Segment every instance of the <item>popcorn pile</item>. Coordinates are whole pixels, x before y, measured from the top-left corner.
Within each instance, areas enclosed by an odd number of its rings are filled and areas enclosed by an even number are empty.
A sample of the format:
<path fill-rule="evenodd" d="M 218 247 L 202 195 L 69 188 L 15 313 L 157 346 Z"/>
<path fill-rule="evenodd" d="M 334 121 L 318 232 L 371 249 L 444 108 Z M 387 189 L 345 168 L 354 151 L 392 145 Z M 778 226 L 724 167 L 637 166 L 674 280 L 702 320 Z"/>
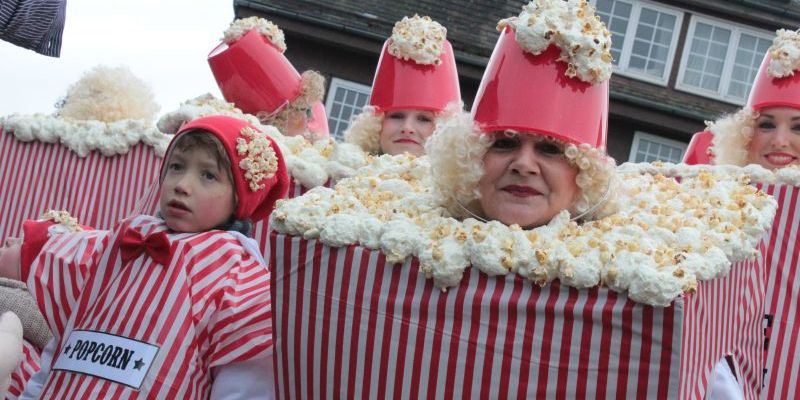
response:
<path fill-rule="evenodd" d="M 339 182 L 334 189 L 318 187 L 295 199 L 280 201 L 272 215 L 271 226 L 281 233 L 319 239 L 326 244 L 337 247 L 353 244 L 382 251 L 389 262 L 401 262 L 408 257 L 418 257 L 422 272 L 443 290 L 459 283 L 466 268 L 470 265 L 490 275 L 519 274 L 542 286 L 558 278 L 563 284 L 583 289 L 603 284 L 616 291 L 625 292 L 634 301 L 656 306 L 667 306 L 682 293 L 696 290 L 698 282 L 724 276 L 733 262 L 757 256 L 757 244 L 771 224 L 776 210 L 776 201 L 748 184 L 749 170 L 733 167 L 703 166 L 703 170 L 683 165 L 649 164 L 626 164 L 619 168 L 620 186 L 614 193 L 622 209 L 616 214 L 580 225 L 571 220 L 568 211 L 562 211 L 548 225 L 529 230 L 492 221 L 484 222 L 473 219 L 457 220 L 449 216 L 432 190 L 426 158 L 386 155 L 374 159 L 355 176 Z M 680 183 L 669 176 L 682 176 Z"/>
<path fill-rule="evenodd" d="M 111 156 L 119 154 L 126 154 L 132 147 L 141 142 L 154 148 L 157 155 L 163 157 L 171 139 L 170 135 L 165 135 L 149 123 L 143 120 L 123 120 L 112 122 L 105 122 L 94 120 L 76 120 L 40 114 L 24 115 L 12 114 L 0 119 L 0 125 L 4 131 L 13 133 L 18 140 L 25 142 L 36 140 L 47 143 L 61 143 L 82 157 L 86 157 L 93 150 L 99 151 L 105 156 Z"/>
<path fill-rule="evenodd" d="M 311 188 L 323 185 L 330 180 L 335 180 L 353 175 L 357 169 L 366 164 L 368 156 L 358 146 L 347 143 L 338 143 L 329 138 L 318 140 L 312 143 L 300 136 L 284 136 L 274 126 L 261 124 L 257 117 L 244 113 L 232 104 L 208 94 L 184 102 L 177 110 L 165 114 L 157 123 L 158 127 L 164 132 L 175 133 L 184 122 L 208 115 L 225 115 L 245 120 L 274 139 L 281 149 L 289 174 L 304 187 Z"/>
<path fill-rule="evenodd" d="M 779 29 L 776 33 L 776 37 L 773 41 L 772 46 L 768 49 L 771 59 L 767 69 L 767 73 L 774 78 L 780 78 L 794 75 L 794 71 L 800 67 L 800 31 L 792 31 L 784 29 Z"/>
<path fill-rule="evenodd" d="M 525 5 L 519 16 L 501 20 L 498 25 L 498 31 L 508 26 L 516 31 L 516 40 L 523 49 L 535 55 L 541 54 L 552 44 L 558 46 L 561 50 L 560 60 L 568 64 L 566 75 L 570 77 L 577 77 L 582 80 L 594 84 L 609 80 L 612 70 L 611 35 L 589 4 L 584 0 L 538 0 Z"/>
<path fill-rule="evenodd" d="M 282 54 L 287 48 L 285 41 L 284 33 L 279 27 L 268 20 L 254 16 L 243 19 L 238 19 L 231 23 L 229 27 L 224 32 L 222 40 L 228 45 L 232 44 L 241 38 L 251 30 L 255 29 L 262 35 L 268 39 Z"/>
<path fill-rule="evenodd" d="M 405 60 L 412 60 L 418 64 L 429 65 L 439 65 L 441 61 L 440 57 L 443 51 L 447 30 L 441 25 L 427 16 L 421 17 L 415 14 L 413 18 L 405 17 L 394 26 L 388 51 L 392 56 Z"/>

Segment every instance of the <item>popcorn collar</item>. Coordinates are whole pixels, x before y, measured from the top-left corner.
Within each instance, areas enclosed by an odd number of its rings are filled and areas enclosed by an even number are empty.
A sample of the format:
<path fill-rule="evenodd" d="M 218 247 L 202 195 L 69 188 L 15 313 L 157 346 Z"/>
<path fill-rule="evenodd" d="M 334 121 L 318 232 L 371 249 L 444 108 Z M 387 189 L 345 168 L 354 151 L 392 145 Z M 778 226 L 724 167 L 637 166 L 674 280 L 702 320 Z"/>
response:
<path fill-rule="evenodd" d="M 26 115 L 12 114 L 0 120 L 0 124 L 4 131 L 13 133 L 16 138 L 24 142 L 36 140 L 46 143 L 59 143 L 73 151 L 82 157 L 86 157 L 91 151 L 98 151 L 105 156 L 111 156 L 128 153 L 130 149 L 140 142 L 152 147 L 159 157 L 163 157 L 172 136 L 163 133 L 150 123 L 142 120 L 124 120 L 113 122 L 106 122 L 90 120 L 75 120 L 41 114 Z"/>
<path fill-rule="evenodd" d="M 279 202 L 271 217 L 271 225 L 280 233 L 318 239 L 331 246 L 359 245 L 384 252 L 388 262 L 401 262 L 407 257 L 418 257 L 422 272 L 443 290 L 458 284 L 466 268 L 470 266 L 490 275 L 518 274 L 542 286 L 556 279 L 569 286 L 583 288 L 605 285 L 615 291 L 626 292 L 632 300 L 655 306 L 666 306 L 683 293 L 695 291 L 699 282 L 725 276 L 733 262 L 755 257 L 762 234 L 770 227 L 776 208 L 775 200 L 749 185 L 747 170 L 712 167 L 697 171 L 679 166 L 623 165 L 618 172 L 622 175 L 617 199 L 623 207 L 619 213 L 580 225 L 570 220 L 569 212 L 563 211 L 547 225 L 529 230 L 504 225 L 496 221 L 482 222 L 472 219 L 460 221 L 450 217 L 432 191 L 426 157 L 383 156 L 374 159 L 355 176 L 339 182 L 334 189 L 318 187 L 297 198 Z M 679 182 L 656 171 L 671 172 L 684 177 Z"/>

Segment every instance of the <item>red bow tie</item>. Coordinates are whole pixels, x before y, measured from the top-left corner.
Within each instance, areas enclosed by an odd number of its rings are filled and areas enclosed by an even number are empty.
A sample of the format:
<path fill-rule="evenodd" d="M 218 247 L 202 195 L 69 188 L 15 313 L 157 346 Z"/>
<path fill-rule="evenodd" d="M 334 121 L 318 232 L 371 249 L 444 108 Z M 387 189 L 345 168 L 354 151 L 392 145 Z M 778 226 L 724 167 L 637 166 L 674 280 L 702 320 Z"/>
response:
<path fill-rule="evenodd" d="M 150 234 L 144 238 L 141 233 L 131 228 L 127 228 L 123 234 L 120 243 L 120 251 L 122 260 L 125 264 L 137 258 L 145 251 L 154 261 L 166 267 L 169 265 L 170 255 L 170 243 L 165 231 Z"/>

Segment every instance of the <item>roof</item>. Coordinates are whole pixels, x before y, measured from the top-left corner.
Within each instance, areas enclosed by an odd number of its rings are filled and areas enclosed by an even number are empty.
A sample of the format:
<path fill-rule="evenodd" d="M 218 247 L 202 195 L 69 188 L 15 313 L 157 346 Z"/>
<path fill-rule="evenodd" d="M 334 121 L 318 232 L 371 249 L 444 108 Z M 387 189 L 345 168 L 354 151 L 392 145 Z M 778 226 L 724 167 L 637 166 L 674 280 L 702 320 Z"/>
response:
<path fill-rule="evenodd" d="M 496 25 L 499 20 L 519 14 L 525 1 L 491 0 L 418 0 L 411 1 L 395 0 L 294 0 L 289 2 L 264 0 L 233 0 L 237 18 L 258 12 L 300 22 L 308 26 L 316 26 L 364 39 L 371 43 L 370 51 L 379 52 L 383 41 L 390 36 L 395 22 L 406 16 L 417 14 L 429 16 L 448 29 L 447 36 L 454 48 L 457 61 L 475 67 L 465 74 L 478 80 L 499 36 Z M 800 0 L 658 0 L 658 2 L 692 12 L 724 17 L 768 30 L 800 25 Z M 615 75 L 611 82 L 611 99 L 634 103 L 696 120 L 714 119 L 721 114 L 735 110 L 736 106 Z"/>

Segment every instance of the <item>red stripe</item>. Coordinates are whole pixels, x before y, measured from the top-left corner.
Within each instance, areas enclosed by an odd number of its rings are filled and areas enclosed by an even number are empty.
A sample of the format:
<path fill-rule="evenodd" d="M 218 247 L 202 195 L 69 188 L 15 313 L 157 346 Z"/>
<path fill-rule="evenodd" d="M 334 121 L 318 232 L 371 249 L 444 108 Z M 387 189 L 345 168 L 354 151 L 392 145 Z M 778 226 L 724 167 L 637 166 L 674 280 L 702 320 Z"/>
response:
<path fill-rule="evenodd" d="M 592 339 L 595 326 L 594 315 L 596 303 L 601 294 L 597 287 L 585 290 L 587 290 L 586 302 L 583 308 L 580 347 L 581 351 L 579 355 L 579 365 L 575 388 L 576 390 L 575 394 L 576 398 L 581 399 L 587 398 L 588 372 L 594 366 L 591 366 L 590 357 L 593 349 L 592 343 Z M 591 395 L 597 395 L 597 393 L 591 393 Z M 603 346 L 604 342 L 599 344 Z"/>
<path fill-rule="evenodd" d="M 328 361 L 327 352 L 333 347 L 329 345 L 330 333 L 330 325 L 333 318 L 332 302 L 328 300 L 334 297 L 334 279 L 332 278 L 337 268 L 337 260 L 339 256 L 339 248 L 325 248 L 321 243 L 317 245 L 329 252 L 328 270 L 327 280 L 324 293 L 323 310 L 323 320 L 320 351 L 322 354 L 319 367 L 320 371 L 319 376 L 320 389 L 328 387 Z M 320 391 L 320 397 L 326 397 L 328 393 Z M 338 379 L 339 376 L 334 375 L 333 379 Z M 339 338 L 340 343 L 343 340 Z"/>
<path fill-rule="evenodd" d="M 506 333 L 504 341 L 504 348 L 513 350 L 513 346 L 517 341 L 517 323 L 521 305 L 519 300 L 522 292 L 523 285 L 528 283 L 524 282 L 522 276 L 516 275 L 513 278 L 513 287 L 511 295 L 508 301 L 506 324 Z M 500 391 L 497 395 L 500 397 L 510 398 L 512 389 L 510 383 L 510 378 L 511 374 L 505 373 L 500 376 L 499 387 Z M 503 356 L 500 371 L 511 371 L 513 361 L 516 356 L 510 356 L 508 351 L 503 351 Z"/>
<path fill-rule="evenodd" d="M 404 378 L 407 373 L 405 361 L 406 361 L 405 355 L 408 354 L 409 336 L 409 323 L 403 323 L 400 330 L 399 339 L 400 342 L 397 351 L 397 364 L 395 369 L 393 389 L 393 398 L 399 398 L 410 397 L 410 393 L 404 393 L 404 389 L 407 386 Z M 410 271 L 403 271 L 406 276 L 407 284 L 406 292 L 401 299 L 402 305 L 402 310 L 401 321 L 410 321 L 411 310 L 415 307 L 412 305 L 414 295 L 417 290 L 417 281 L 416 276 L 408 276 Z M 410 391 L 418 388 L 409 388 Z"/>
<path fill-rule="evenodd" d="M 387 383 L 389 355 L 391 350 L 392 344 L 391 339 L 393 331 L 393 322 L 396 317 L 394 313 L 398 290 L 398 285 L 402 268 L 391 268 L 391 276 L 388 289 L 385 312 L 385 320 L 383 326 L 383 332 L 381 344 L 381 357 L 379 363 L 379 375 L 377 379 L 378 388 L 376 398 L 381 399 L 386 398 L 386 387 Z M 388 267 L 385 261 L 385 257 L 381 252 L 378 265 L 382 266 L 384 270 Z"/>
<path fill-rule="evenodd" d="M 487 279 L 494 279 L 496 284 L 490 298 L 489 309 L 489 316 L 487 336 L 486 347 L 483 352 L 484 356 L 483 372 L 481 380 L 480 397 L 483 398 L 490 396 L 490 389 L 492 388 L 494 359 L 493 355 L 496 353 L 497 349 L 496 341 L 498 336 L 498 324 L 500 309 L 500 300 L 505 287 L 506 276 L 490 277 L 486 276 Z"/>
<path fill-rule="evenodd" d="M 616 391 L 617 395 L 617 399 L 623 400 L 627 398 L 627 378 L 630 372 L 630 356 L 631 346 L 623 345 L 632 342 L 633 336 L 633 324 L 632 320 L 633 310 L 635 303 L 631 301 L 626 301 L 623 307 L 622 315 L 621 340 L 622 345 L 620 351 Z"/>
<path fill-rule="evenodd" d="M 453 324 L 452 333 L 452 338 L 461 338 L 461 333 L 463 322 L 463 317 L 467 309 L 465 302 L 465 298 L 469 285 L 465 284 L 461 284 L 454 289 L 450 289 L 451 293 L 455 289 L 455 298 L 452 315 Z M 456 371 L 459 365 L 458 361 L 461 357 L 460 345 L 462 340 L 450 340 L 449 355 L 446 360 L 446 376 L 444 388 L 448 391 L 456 386 Z M 467 268 L 462 279 L 467 282 L 472 282 L 471 277 L 471 268 Z"/>
<path fill-rule="evenodd" d="M 417 308 L 419 312 L 418 318 L 413 325 L 416 325 L 416 337 L 412 362 L 412 369 L 410 389 L 413 397 L 421 397 L 423 388 L 420 387 L 420 376 L 422 372 L 421 366 L 424 361 L 423 351 L 425 347 L 429 318 L 428 313 L 431 295 L 432 291 L 426 282 L 422 282 L 423 288 L 429 290 L 423 290 L 421 300 Z M 415 280 L 419 278 L 419 273 L 416 273 L 408 279 Z M 427 375 L 433 371 L 425 371 Z M 402 266 L 396 265 L 395 268 L 399 268 Z"/>
<path fill-rule="evenodd" d="M 367 293 L 370 299 L 370 306 L 368 312 L 367 332 L 371 333 L 366 336 L 365 354 L 363 358 L 365 362 L 363 368 L 363 387 L 361 391 L 363 396 L 367 396 L 370 392 L 370 388 L 373 378 L 371 373 L 373 368 L 373 362 L 375 361 L 378 351 L 373 351 L 374 347 L 377 321 L 381 302 L 381 296 L 383 295 L 382 284 L 384 277 L 392 268 L 386 265 L 384 253 L 376 252 L 375 255 L 377 259 L 374 266 L 366 265 L 365 269 L 373 269 L 375 272 L 374 285 L 371 293 Z M 391 348 L 385 347 L 380 350 L 381 355 L 386 352 Z M 384 377 L 382 375 L 375 378 L 380 380 Z"/>
<path fill-rule="evenodd" d="M 301 398 L 302 389 L 301 368 L 302 370 L 301 349 L 306 345 L 302 340 L 302 328 L 304 324 L 304 317 L 302 313 L 305 297 L 304 282 L 308 264 L 306 257 L 307 257 L 308 245 L 312 242 L 303 240 L 299 242 L 298 257 L 298 262 L 297 267 L 293 276 L 287 277 L 289 281 L 294 281 L 297 287 L 296 292 L 302 295 L 291 296 L 295 303 L 294 326 L 293 333 L 285 332 L 294 336 L 293 346 L 298 350 L 293 353 L 294 372 L 293 370 L 295 381 L 294 394 L 297 398 Z"/>
<path fill-rule="evenodd" d="M 568 383 L 568 371 L 576 366 L 570 364 L 570 357 L 572 349 L 574 314 L 575 304 L 579 294 L 578 290 L 574 288 L 563 286 L 562 290 L 566 289 L 568 292 L 568 296 L 563 308 L 563 315 L 561 315 L 562 325 L 562 332 L 560 340 L 560 358 L 557 365 L 560 366 L 556 384 L 556 393 L 560 396 L 564 396 L 569 392 Z M 579 351 L 584 350 L 579 347 Z M 580 369 L 580 364 L 577 369 Z"/>
<path fill-rule="evenodd" d="M 339 303 L 338 314 L 336 318 L 337 324 L 337 332 L 336 337 L 339 343 L 344 343 L 346 339 L 352 347 L 354 342 L 345 338 L 345 334 L 344 330 L 346 318 L 347 304 L 350 282 L 351 275 L 352 277 L 354 253 L 356 252 L 357 246 L 352 245 L 347 247 L 343 267 L 339 272 L 342 276 L 341 283 L 341 291 L 337 297 L 343 301 Z M 329 349 L 334 355 L 334 381 L 333 390 L 334 396 L 341 397 L 342 393 L 341 383 L 343 379 L 342 374 L 342 351 L 339 350 Z M 340 345 L 334 347 L 341 349 Z"/>
<path fill-rule="evenodd" d="M 673 336 L 674 332 L 674 319 L 676 311 L 675 302 L 682 300 L 678 299 L 661 313 L 663 317 L 661 331 L 662 335 L 661 340 L 661 350 L 659 368 L 659 375 L 657 395 L 658 399 L 668 398 L 669 392 L 669 373 L 663 373 L 674 369 L 672 363 L 673 343 L 675 339 Z"/>
<path fill-rule="evenodd" d="M 482 319 L 481 310 L 481 303 L 480 299 L 485 291 L 488 277 L 471 268 L 468 270 L 470 274 L 477 274 L 476 278 L 477 284 L 475 288 L 475 294 L 470 302 L 472 307 L 469 329 L 468 333 L 469 337 L 467 348 L 465 354 L 465 366 L 473 366 L 475 365 L 476 351 L 477 353 L 478 337 Z M 465 367 L 464 388 L 463 398 L 472 398 L 472 377 L 473 371 L 470 371 L 469 368 Z"/>
<path fill-rule="evenodd" d="M 534 334 L 538 318 L 536 317 L 538 313 L 537 306 L 540 297 L 543 291 L 541 288 L 532 288 L 525 309 L 525 328 L 523 338 L 522 351 L 520 355 L 520 379 L 517 390 L 517 398 L 521 400 L 527 398 L 527 390 L 529 386 L 530 369 L 533 363 L 531 355 L 533 352 L 532 347 L 535 339 Z"/>
<path fill-rule="evenodd" d="M 315 325 L 314 321 L 317 315 L 317 301 L 320 297 L 319 282 L 320 284 L 320 268 L 313 267 L 311 273 L 311 285 L 309 289 L 308 300 L 309 300 L 308 327 L 307 340 L 305 344 L 306 358 L 306 392 L 311 399 L 319 398 L 319 395 L 315 394 L 317 387 L 313 378 L 315 368 L 309 368 L 315 365 L 314 356 L 318 350 L 315 349 Z M 322 251 L 324 247 L 320 245 L 314 245 L 314 257 L 312 261 L 314 266 L 319 265 L 322 258 Z M 321 331 L 321 336 L 326 336 L 327 331 Z"/>
<path fill-rule="evenodd" d="M 614 328 L 614 308 L 619 295 L 614 292 L 605 288 L 606 300 L 602 307 L 602 312 L 601 323 L 602 329 L 600 343 L 605 344 L 610 344 Z M 605 351 L 601 351 L 599 355 L 597 388 L 596 392 L 599 397 L 605 397 L 606 395 L 610 378 L 609 372 L 611 372 L 609 367 L 610 363 L 610 352 Z"/>
<path fill-rule="evenodd" d="M 656 309 L 650 306 L 643 306 L 639 309 L 641 317 L 641 341 L 640 354 L 638 366 L 638 377 L 637 398 L 645 400 L 648 398 L 648 389 L 650 373 L 650 357 L 651 353 L 654 349 L 653 330 L 653 313 L 663 314 L 664 309 Z"/>
<path fill-rule="evenodd" d="M 358 369 L 358 361 L 362 355 L 362 349 L 359 348 L 359 341 L 362 309 L 365 303 L 364 298 L 364 290 L 357 290 L 355 294 L 355 301 L 352 308 L 353 312 L 350 344 L 349 361 L 347 393 L 347 398 L 354 398 L 356 391 L 356 385 L 355 380 Z M 356 251 L 360 256 L 358 269 L 357 288 L 363 289 L 366 284 L 366 277 L 370 267 L 369 259 L 370 257 L 370 251 L 359 247 Z"/>
<path fill-rule="evenodd" d="M 545 306 L 544 317 L 544 328 L 545 335 L 553 330 L 555 322 L 555 303 L 557 302 L 561 289 L 560 285 L 554 282 L 550 286 L 550 293 Z M 555 338 L 547 336 L 542 338 L 542 346 L 540 360 L 540 366 L 548 366 L 550 363 L 550 358 L 552 354 L 552 343 Z M 549 368 L 539 368 L 537 387 L 537 393 L 547 393 L 548 383 L 548 378 Z"/>

